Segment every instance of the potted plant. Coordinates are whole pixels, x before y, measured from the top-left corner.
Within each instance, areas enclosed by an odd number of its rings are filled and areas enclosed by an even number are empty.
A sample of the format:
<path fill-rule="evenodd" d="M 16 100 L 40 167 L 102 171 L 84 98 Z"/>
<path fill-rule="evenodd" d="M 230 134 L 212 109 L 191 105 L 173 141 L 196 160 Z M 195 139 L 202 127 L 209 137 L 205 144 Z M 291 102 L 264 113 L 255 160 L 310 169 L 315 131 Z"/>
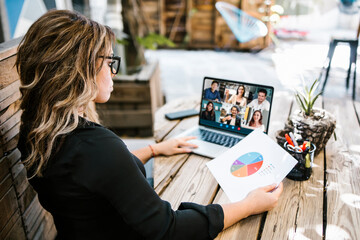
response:
<path fill-rule="evenodd" d="M 307 86 L 303 87 L 302 91 L 296 91 L 295 96 L 296 100 L 298 104 L 299 108 L 292 113 L 288 119 L 288 121 L 285 125 L 285 129 L 278 131 L 276 137 L 279 144 L 283 144 L 285 141 L 284 134 L 287 132 L 292 131 L 296 138 L 300 138 L 312 142 L 317 147 L 315 154 L 316 155 L 323 150 L 327 142 L 334 131 L 336 124 L 336 120 L 334 116 L 330 113 L 324 109 L 314 107 L 315 102 L 322 93 L 316 93 L 317 86 L 319 82 L 315 80 L 309 90 Z"/>

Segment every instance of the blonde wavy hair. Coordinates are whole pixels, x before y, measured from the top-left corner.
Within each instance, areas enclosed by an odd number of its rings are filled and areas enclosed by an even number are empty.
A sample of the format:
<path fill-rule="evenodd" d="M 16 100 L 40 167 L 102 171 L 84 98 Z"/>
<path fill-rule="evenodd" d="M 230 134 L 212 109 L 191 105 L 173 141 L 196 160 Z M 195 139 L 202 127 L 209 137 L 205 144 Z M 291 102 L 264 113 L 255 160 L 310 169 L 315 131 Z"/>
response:
<path fill-rule="evenodd" d="M 27 169 L 31 168 L 34 176 L 42 176 L 42 172 L 50 157 L 59 146 L 59 139 L 74 130 L 78 126 L 80 110 L 84 117 L 93 122 L 99 122 L 97 114 L 92 104 L 97 94 L 96 75 L 101 70 L 96 63 L 100 56 L 105 55 L 111 50 L 111 46 L 115 38 L 114 34 L 110 28 L 93 21 L 78 13 L 65 10 L 52 10 L 43 15 L 31 26 L 19 45 L 17 59 L 15 64 L 21 80 L 20 90 L 22 94 L 21 108 L 23 112 L 21 119 L 21 133 L 25 132 L 26 148 L 29 154 L 23 161 Z"/>

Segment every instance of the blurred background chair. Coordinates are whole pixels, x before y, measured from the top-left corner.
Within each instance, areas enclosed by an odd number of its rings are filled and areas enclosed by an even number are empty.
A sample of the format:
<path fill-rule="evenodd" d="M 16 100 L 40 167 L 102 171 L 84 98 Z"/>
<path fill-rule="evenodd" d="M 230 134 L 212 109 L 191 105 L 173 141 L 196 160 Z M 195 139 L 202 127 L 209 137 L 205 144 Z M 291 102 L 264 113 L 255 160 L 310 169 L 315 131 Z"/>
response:
<path fill-rule="evenodd" d="M 256 18 L 251 16 L 233 5 L 225 2 L 216 2 L 215 6 L 225 20 L 227 24 L 238 41 L 242 43 L 250 41 L 257 38 L 266 36 L 268 32 L 266 25 L 260 20 Z"/>
<path fill-rule="evenodd" d="M 338 3 L 338 5 L 340 12 L 347 14 L 356 14 L 358 12 L 358 8 L 357 1 L 359 0 L 340 0 Z"/>
<path fill-rule="evenodd" d="M 322 88 L 322 92 L 323 92 L 328 79 L 331 66 L 331 64 L 335 49 L 338 45 L 339 44 L 349 44 L 350 49 L 350 53 L 349 66 L 347 75 L 346 80 L 346 89 L 350 88 L 349 87 L 351 72 L 353 72 L 353 83 L 352 87 L 353 87 L 352 97 L 355 101 L 356 89 L 356 69 L 357 51 L 359 39 L 360 29 L 360 23 L 359 21 L 358 29 L 356 34 L 357 35 L 352 38 L 332 38 L 330 42 L 329 48 L 326 60 L 323 68 L 320 74 L 319 79 L 321 80 L 323 72 L 325 71 L 325 76 L 323 82 Z M 353 67 L 353 71 L 351 71 L 352 69 Z"/>

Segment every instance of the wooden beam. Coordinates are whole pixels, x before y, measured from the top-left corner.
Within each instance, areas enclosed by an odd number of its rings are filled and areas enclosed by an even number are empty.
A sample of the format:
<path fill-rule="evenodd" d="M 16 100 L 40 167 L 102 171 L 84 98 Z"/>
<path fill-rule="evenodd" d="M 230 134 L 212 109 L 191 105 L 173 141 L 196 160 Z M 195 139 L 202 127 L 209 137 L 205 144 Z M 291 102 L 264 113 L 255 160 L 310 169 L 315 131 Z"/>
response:
<path fill-rule="evenodd" d="M 0 61 L 4 60 L 5 59 L 10 57 L 11 56 L 16 54 L 17 50 L 17 48 L 19 44 L 22 39 L 22 37 L 18 37 L 20 38 L 13 39 L 9 41 L 3 42 L 5 43 L 0 43 Z"/>

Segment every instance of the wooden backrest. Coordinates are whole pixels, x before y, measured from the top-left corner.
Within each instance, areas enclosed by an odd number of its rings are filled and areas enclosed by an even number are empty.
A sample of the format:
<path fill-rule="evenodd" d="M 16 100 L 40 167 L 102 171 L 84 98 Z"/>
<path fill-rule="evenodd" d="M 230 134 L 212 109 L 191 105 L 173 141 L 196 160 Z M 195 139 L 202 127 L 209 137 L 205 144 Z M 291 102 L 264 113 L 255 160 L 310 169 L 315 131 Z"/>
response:
<path fill-rule="evenodd" d="M 16 148 L 19 134 L 21 111 L 19 108 L 21 95 L 19 89 L 20 81 L 14 64 L 16 60 L 16 55 L 17 47 L 21 39 L 16 39 L 0 44 L 0 239 L 54 239 L 56 235 L 56 231 L 51 214 L 42 208 L 38 200 L 36 193 L 28 182 L 25 169 L 20 160 L 21 155 L 18 149 Z"/>

